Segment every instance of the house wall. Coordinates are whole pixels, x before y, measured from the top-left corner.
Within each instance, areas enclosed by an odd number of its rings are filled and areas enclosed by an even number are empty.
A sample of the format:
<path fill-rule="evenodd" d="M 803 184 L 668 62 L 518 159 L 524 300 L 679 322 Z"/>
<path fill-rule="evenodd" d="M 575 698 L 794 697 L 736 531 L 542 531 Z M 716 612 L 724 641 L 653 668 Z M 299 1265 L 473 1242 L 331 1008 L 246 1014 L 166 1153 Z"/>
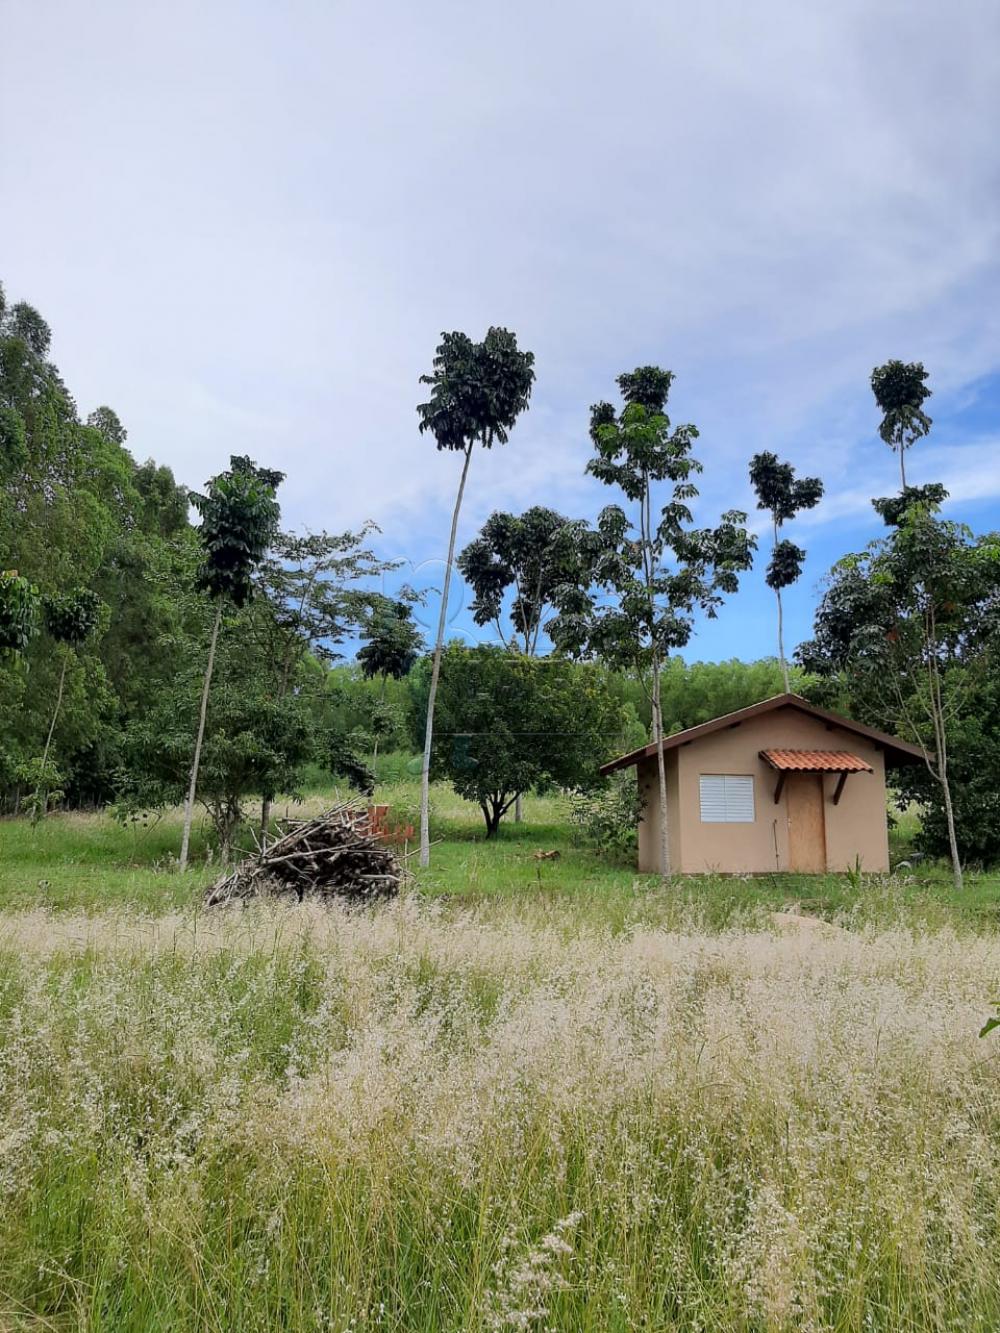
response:
<path fill-rule="evenodd" d="M 660 873 L 660 817 L 657 761 L 653 758 L 637 765 L 637 778 L 639 793 L 643 801 L 643 812 L 638 831 L 638 868 L 641 873 Z M 664 754 L 667 788 L 668 824 L 671 871 L 678 874 L 681 863 L 682 830 L 680 826 L 680 810 L 678 784 L 678 757 L 676 751 L 668 751 Z"/>
<path fill-rule="evenodd" d="M 673 873 L 762 873 L 789 870 L 787 786 L 776 806 L 773 797 L 779 775 L 758 757 L 760 749 L 845 749 L 870 763 L 875 772 L 849 774 L 838 806 L 832 805 L 838 774 L 822 774 L 827 870 L 841 871 L 859 859 L 865 871 L 888 870 L 888 851 L 884 759 L 882 751 L 865 738 L 787 707 L 748 719 L 734 727 L 710 734 L 667 753 L 671 856 Z M 701 823 L 699 776 L 721 774 L 751 774 L 754 779 L 755 821 L 751 824 Z M 658 834 L 655 760 L 646 760 L 637 767 L 640 790 L 652 788 L 640 833 L 640 870 L 657 870 L 656 841 Z"/>

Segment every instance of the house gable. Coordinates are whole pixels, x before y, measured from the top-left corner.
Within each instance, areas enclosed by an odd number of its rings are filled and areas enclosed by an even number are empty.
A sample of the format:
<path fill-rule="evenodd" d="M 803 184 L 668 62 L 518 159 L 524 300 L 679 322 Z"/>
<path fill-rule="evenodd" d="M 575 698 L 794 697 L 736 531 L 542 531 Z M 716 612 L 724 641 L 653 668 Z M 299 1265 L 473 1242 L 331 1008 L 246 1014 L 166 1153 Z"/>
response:
<path fill-rule="evenodd" d="M 923 762 L 925 757 L 922 750 L 889 734 L 811 704 L 801 696 L 793 693 L 786 693 L 719 717 L 664 738 L 662 744 L 664 751 L 685 747 L 702 738 L 717 732 L 740 727 L 753 718 L 779 713 L 783 710 L 792 710 L 820 722 L 831 732 L 839 731 L 852 738 L 865 738 L 885 753 L 889 764 Z M 599 769 L 603 776 L 656 756 L 656 744 L 651 743 L 605 764 Z"/>

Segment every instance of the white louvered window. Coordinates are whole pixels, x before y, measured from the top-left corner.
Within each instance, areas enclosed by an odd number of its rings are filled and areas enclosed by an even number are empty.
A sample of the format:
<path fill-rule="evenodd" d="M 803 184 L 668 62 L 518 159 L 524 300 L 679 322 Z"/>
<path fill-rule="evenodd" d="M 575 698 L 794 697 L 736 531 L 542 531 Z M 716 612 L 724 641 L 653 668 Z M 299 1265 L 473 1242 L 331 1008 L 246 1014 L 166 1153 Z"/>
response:
<path fill-rule="evenodd" d="M 740 775 L 700 775 L 700 803 L 701 823 L 753 823 L 755 819 L 753 777 Z"/>

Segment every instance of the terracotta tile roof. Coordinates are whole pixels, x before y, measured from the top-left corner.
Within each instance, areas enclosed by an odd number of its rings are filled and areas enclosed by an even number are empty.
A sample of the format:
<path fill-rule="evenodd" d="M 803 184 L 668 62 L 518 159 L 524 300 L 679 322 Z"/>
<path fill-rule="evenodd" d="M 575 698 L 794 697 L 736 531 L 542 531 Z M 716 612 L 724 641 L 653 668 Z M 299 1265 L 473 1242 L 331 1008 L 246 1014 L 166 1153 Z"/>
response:
<path fill-rule="evenodd" d="M 811 771 L 847 773 L 863 771 L 872 772 L 872 766 L 858 756 L 845 751 L 768 749 L 760 751 L 760 757 L 776 770 L 795 771 L 807 770 Z"/>

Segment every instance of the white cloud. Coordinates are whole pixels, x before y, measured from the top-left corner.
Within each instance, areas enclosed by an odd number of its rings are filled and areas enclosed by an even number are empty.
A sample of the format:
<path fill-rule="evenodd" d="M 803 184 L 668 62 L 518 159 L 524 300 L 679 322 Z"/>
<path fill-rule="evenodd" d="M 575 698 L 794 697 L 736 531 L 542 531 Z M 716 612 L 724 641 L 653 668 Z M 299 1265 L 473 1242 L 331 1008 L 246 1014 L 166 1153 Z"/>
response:
<path fill-rule="evenodd" d="M 1000 111 L 1000 11 L 970 0 L 751 6 L 732 0 L 700 5 L 516 1 L 489 9 L 452 0 L 374 5 L 297 0 L 280 7 L 184 0 L 166 9 L 111 0 L 85 7 L 68 1 L 7 8 L 0 78 L 3 177 L 17 197 L 0 218 L 0 253 L 9 294 L 35 302 L 55 326 L 55 355 L 84 410 L 109 400 L 126 420 L 136 451 L 170 462 L 195 486 L 238 451 L 287 470 L 286 517 L 316 527 L 380 520 L 399 547 L 439 546 L 456 479 L 455 464 L 417 434 L 415 408 L 440 329 L 507 323 L 538 356 L 536 399 L 507 448 L 475 459 L 464 532 L 496 503 L 596 510 L 606 497 L 583 478 L 588 404 L 612 393 L 618 372 L 650 360 L 675 369 L 674 412 L 701 426 L 705 508 L 749 502 L 744 460 L 770 446 L 828 479 L 822 522 L 879 486 L 854 482 L 876 445 L 867 374 L 885 356 L 921 357 L 933 369 L 936 413 L 1000 363 L 1000 273 L 994 139 Z M 988 447 L 961 455 L 976 480 L 953 479 L 954 494 L 996 494 L 995 469 Z"/>

